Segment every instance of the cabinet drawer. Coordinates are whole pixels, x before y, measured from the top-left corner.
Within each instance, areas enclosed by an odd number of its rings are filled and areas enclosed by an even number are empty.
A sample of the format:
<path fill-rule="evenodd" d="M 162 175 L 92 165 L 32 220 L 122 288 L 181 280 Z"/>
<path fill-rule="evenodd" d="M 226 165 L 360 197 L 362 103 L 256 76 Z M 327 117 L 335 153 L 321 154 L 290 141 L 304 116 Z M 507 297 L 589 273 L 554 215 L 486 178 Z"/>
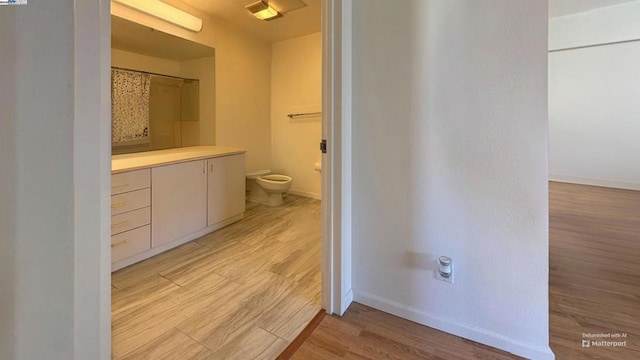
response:
<path fill-rule="evenodd" d="M 150 224 L 136 229 L 121 233 L 111 237 L 111 257 L 112 262 L 116 262 L 138 254 L 146 250 L 150 249 Z"/>
<path fill-rule="evenodd" d="M 150 195 L 151 193 L 149 188 L 115 195 L 111 197 L 111 214 L 112 216 L 124 213 L 130 211 L 150 206 Z"/>
<path fill-rule="evenodd" d="M 131 211 L 117 215 L 111 217 L 111 235 L 117 234 L 146 225 L 150 224 L 150 207 L 146 207 L 141 209 Z"/>
<path fill-rule="evenodd" d="M 139 170 L 133 171 L 112 175 L 111 190 L 111 195 L 114 195 L 150 187 L 150 169 Z"/>

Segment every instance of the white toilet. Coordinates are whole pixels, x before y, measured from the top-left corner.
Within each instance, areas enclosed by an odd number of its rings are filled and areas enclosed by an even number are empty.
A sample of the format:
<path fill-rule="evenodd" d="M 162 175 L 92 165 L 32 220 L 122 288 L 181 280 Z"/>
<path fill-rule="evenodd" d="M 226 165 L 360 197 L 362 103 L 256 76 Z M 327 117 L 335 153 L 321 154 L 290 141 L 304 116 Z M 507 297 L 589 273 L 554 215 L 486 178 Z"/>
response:
<path fill-rule="evenodd" d="M 259 202 L 269 206 L 278 206 L 283 203 L 282 194 L 291 188 L 293 179 L 288 176 L 276 174 L 271 174 L 271 170 L 261 170 L 246 174 L 247 182 L 248 198 L 250 200 Z"/>

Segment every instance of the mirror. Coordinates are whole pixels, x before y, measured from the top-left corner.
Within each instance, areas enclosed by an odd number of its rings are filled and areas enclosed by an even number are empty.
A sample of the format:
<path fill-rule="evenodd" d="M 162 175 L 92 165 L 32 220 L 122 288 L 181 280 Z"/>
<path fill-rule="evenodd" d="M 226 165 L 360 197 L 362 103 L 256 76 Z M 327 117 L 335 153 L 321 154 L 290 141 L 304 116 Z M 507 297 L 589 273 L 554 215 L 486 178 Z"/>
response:
<path fill-rule="evenodd" d="M 204 133 L 201 129 L 215 129 L 215 50 L 210 47 L 158 31 L 112 15 L 112 154 L 120 154 L 198 145 L 214 145 L 215 141 L 214 134 Z"/>

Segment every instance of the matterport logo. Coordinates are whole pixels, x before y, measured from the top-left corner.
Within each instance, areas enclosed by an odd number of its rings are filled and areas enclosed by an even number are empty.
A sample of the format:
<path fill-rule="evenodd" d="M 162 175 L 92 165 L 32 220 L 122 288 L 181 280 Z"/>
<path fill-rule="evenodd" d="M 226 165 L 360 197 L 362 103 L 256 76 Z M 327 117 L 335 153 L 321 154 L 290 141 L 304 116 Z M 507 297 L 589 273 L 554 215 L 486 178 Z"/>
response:
<path fill-rule="evenodd" d="M 0 5 L 25 5 L 27 4 L 27 0 L 0 0 Z"/>
<path fill-rule="evenodd" d="M 621 333 L 583 333 L 582 346 L 583 348 L 598 347 L 626 347 L 627 332 L 623 332 Z"/>

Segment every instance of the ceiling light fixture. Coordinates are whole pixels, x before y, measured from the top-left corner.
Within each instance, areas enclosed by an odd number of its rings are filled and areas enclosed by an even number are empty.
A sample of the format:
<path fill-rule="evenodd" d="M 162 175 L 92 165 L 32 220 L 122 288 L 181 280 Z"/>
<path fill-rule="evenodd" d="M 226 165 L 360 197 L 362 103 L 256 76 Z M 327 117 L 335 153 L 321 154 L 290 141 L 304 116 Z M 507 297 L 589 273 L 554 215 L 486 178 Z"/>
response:
<path fill-rule="evenodd" d="M 202 19 L 176 8 L 159 0 L 113 0 L 114 2 L 155 17 L 173 24 L 195 32 L 201 31 L 203 26 Z"/>
<path fill-rule="evenodd" d="M 255 3 L 246 6 L 245 8 L 251 12 L 255 17 L 261 20 L 267 20 L 265 21 L 273 20 L 282 16 L 283 15 L 262 0 Z"/>

